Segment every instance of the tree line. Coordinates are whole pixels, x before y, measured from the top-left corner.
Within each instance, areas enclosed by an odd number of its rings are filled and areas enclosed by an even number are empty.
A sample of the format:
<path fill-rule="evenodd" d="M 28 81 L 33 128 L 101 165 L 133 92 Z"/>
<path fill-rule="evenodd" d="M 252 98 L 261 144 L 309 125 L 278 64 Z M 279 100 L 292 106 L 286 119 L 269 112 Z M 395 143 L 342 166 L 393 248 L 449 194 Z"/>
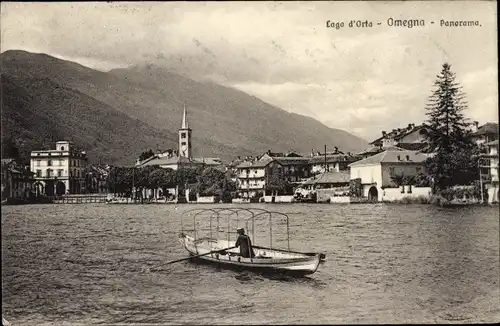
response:
<path fill-rule="evenodd" d="M 174 188 L 178 187 L 181 193 L 188 189 L 192 192 L 204 196 L 219 196 L 224 201 L 234 196 L 236 191 L 236 183 L 232 180 L 230 171 L 225 172 L 215 168 L 210 167 L 204 168 L 183 168 L 176 170 L 168 168 L 162 168 L 158 166 L 149 166 L 140 168 L 130 167 L 112 167 L 107 177 L 106 186 L 110 192 L 121 194 L 126 196 L 130 196 L 135 188 L 139 196 L 142 197 L 142 190 L 147 189 L 161 189 L 164 195 L 168 194 L 168 189 Z"/>

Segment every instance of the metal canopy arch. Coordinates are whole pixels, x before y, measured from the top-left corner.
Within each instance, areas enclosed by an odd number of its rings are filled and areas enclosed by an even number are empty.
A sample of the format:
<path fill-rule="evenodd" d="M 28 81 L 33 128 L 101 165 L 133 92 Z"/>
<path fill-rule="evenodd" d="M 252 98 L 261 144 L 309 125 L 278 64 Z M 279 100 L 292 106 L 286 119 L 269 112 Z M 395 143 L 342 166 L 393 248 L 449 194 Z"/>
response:
<path fill-rule="evenodd" d="M 272 250 L 272 220 L 273 214 L 286 218 L 287 232 L 287 238 L 288 250 L 290 250 L 289 231 L 289 218 L 287 214 L 279 212 L 269 211 L 265 209 L 257 208 L 195 208 L 182 213 L 188 215 L 193 214 L 193 230 L 184 230 L 183 219 L 181 217 L 181 232 L 188 231 L 193 231 L 195 242 L 197 238 L 197 232 L 196 223 L 197 217 L 201 216 L 208 213 L 210 233 L 210 238 L 212 238 L 212 218 L 217 218 L 217 239 L 219 234 L 219 229 L 221 214 L 227 213 L 226 217 L 227 221 L 227 239 L 230 243 L 231 217 L 236 215 L 236 227 L 238 227 L 239 217 L 245 213 L 251 215 L 245 219 L 245 225 L 248 230 L 248 222 L 252 219 L 252 239 L 255 244 L 255 217 L 269 216 L 269 222 L 270 246 Z"/>

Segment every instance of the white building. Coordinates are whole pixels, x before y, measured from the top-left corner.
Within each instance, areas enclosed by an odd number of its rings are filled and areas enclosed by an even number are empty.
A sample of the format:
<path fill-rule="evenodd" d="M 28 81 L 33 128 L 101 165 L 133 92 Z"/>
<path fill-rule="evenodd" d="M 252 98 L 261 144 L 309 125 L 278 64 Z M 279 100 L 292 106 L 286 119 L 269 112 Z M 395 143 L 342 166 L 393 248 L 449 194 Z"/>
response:
<path fill-rule="evenodd" d="M 75 145 L 68 141 L 57 141 L 55 150 L 47 150 L 31 151 L 30 170 L 35 173 L 33 186 L 36 194 L 43 194 L 48 196 L 68 194 L 77 194 L 85 192 L 85 179 L 87 163 L 88 160 L 85 152 L 76 150 Z"/>
<path fill-rule="evenodd" d="M 488 164 L 487 165 L 490 171 L 489 176 L 490 174 L 490 181 L 487 185 L 488 197 L 488 203 L 499 203 L 499 159 L 498 146 L 499 142 L 498 139 L 487 143 L 485 145 L 488 149 L 488 155 L 486 156 Z"/>
<path fill-rule="evenodd" d="M 373 200 L 382 200 L 383 194 L 384 187 L 394 187 L 394 183 L 391 178 L 397 175 L 416 176 L 420 172 L 423 167 L 423 162 L 427 159 L 427 155 L 414 151 L 404 150 L 392 148 L 380 153 L 350 164 L 350 176 L 351 180 L 356 179 L 360 179 L 361 183 L 363 196 Z"/>
<path fill-rule="evenodd" d="M 274 164 L 280 164 L 272 158 L 270 159 L 265 159 L 254 162 L 244 162 L 237 166 L 237 183 L 238 191 L 241 196 L 245 198 L 255 197 L 259 197 L 264 196 L 265 191 L 266 187 L 266 180 L 267 170 L 273 167 Z"/>

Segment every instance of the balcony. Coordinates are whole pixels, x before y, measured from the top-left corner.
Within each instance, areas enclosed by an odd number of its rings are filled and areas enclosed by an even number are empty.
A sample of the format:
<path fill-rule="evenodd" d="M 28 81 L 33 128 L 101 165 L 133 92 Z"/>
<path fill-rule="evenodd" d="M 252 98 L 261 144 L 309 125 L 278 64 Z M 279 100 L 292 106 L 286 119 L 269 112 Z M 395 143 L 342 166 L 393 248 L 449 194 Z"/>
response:
<path fill-rule="evenodd" d="M 248 189 L 253 190 L 260 189 L 264 189 L 264 185 L 262 184 L 253 185 L 255 184 L 248 185 L 246 184 L 244 185 L 239 185 L 239 189 L 242 190 L 246 190 Z"/>

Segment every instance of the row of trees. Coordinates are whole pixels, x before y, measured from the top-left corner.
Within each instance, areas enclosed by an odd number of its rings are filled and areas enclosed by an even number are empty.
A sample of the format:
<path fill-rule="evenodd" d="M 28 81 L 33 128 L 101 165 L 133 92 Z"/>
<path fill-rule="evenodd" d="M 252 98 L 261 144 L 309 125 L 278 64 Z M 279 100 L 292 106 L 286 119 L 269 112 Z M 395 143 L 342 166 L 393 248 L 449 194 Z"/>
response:
<path fill-rule="evenodd" d="M 236 189 L 236 184 L 231 179 L 230 174 L 214 168 L 182 168 L 178 170 L 168 169 L 161 168 L 157 166 L 149 166 L 141 168 L 113 167 L 111 169 L 106 182 L 108 190 L 112 192 L 130 196 L 134 187 L 141 197 L 143 189 L 161 189 L 164 195 L 168 194 L 168 189 L 178 187 L 180 192 L 188 189 L 192 192 L 205 196 L 219 196 L 224 200 L 233 196 Z"/>

